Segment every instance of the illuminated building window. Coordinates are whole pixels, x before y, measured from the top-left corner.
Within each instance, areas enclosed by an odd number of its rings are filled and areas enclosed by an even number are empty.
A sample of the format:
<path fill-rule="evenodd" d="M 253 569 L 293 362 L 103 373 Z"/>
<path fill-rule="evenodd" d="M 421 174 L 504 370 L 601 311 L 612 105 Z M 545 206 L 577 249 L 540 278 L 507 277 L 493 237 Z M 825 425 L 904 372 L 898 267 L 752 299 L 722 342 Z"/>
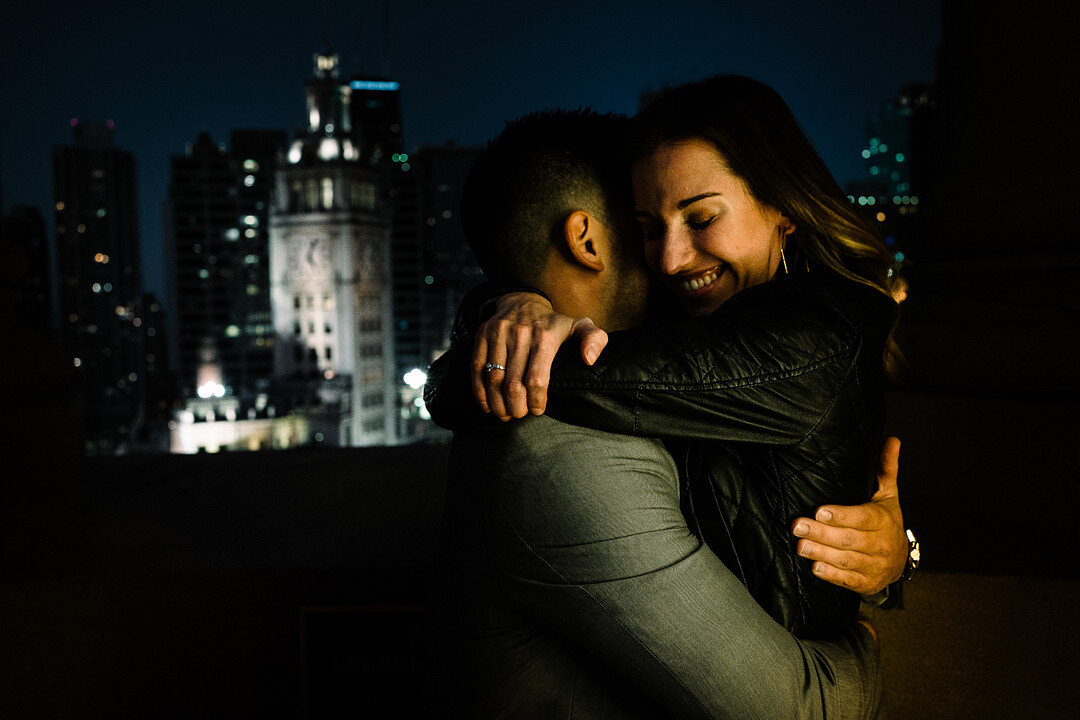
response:
<path fill-rule="evenodd" d="M 331 209 L 333 206 L 333 182 L 331 178 L 325 177 L 321 179 L 322 195 L 322 205 L 324 209 Z"/>
<path fill-rule="evenodd" d="M 318 150 L 318 155 L 320 159 L 327 161 L 332 160 L 337 158 L 339 154 L 339 144 L 337 140 L 332 138 L 323 138 L 320 142 Z"/>
<path fill-rule="evenodd" d="M 250 284 L 246 286 L 246 291 L 249 296 L 255 296 L 259 294 L 259 287 L 254 284 Z"/>
<path fill-rule="evenodd" d="M 247 171 L 252 172 L 256 172 L 259 170 L 259 166 L 258 162 L 253 159 L 246 159 L 243 163 L 243 168 Z"/>
<path fill-rule="evenodd" d="M 84 224 L 79 224 L 77 227 L 77 232 L 81 234 L 85 233 L 86 227 Z"/>
<path fill-rule="evenodd" d="M 65 203 L 62 201 L 58 201 L 56 204 L 56 210 L 59 211 L 63 211 L 65 207 Z"/>
<path fill-rule="evenodd" d="M 257 231 L 253 228 L 247 228 L 245 231 L 245 237 L 250 239 L 256 237 Z"/>
<path fill-rule="evenodd" d="M 242 218 L 243 224 L 254 227 L 259 225 L 259 221 L 257 216 L 251 215 L 247 215 Z"/>
<path fill-rule="evenodd" d="M 250 174 L 245 176 L 243 182 L 246 187 L 252 187 L 255 183 L 255 176 Z"/>

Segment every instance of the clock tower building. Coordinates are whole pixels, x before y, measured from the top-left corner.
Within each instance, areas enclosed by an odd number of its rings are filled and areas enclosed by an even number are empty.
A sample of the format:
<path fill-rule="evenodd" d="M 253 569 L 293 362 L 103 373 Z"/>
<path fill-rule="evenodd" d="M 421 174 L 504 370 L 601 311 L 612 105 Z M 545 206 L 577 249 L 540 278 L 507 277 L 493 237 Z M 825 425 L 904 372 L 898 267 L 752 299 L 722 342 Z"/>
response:
<path fill-rule="evenodd" d="M 338 57 L 328 51 L 315 55 L 315 74 L 306 84 L 308 126 L 297 134 L 277 172 L 269 222 L 271 307 L 275 334 L 275 386 L 309 417 L 313 439 L 336 445 L 381 445 L 395 442 L 397 407 L 393 340 L 388 179 L 378 156 L 367 147 L 356 116 L 349 84 L 338 79 Z"/>

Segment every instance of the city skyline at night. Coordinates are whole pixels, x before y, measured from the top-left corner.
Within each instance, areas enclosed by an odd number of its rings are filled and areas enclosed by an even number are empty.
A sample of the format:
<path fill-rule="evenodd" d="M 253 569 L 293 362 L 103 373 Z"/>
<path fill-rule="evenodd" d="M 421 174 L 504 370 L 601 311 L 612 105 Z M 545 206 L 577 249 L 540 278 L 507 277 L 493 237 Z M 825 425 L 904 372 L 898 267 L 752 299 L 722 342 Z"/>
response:
<path fill-rule="evenodd" d="M 641 91 L 718 72 L 739 72 L 770 82 L 785 97 L 841 183 L 861 177 L 865 118 L 904 83 L 932 80 L 940 28 L 939 1 L 913 3 L 841 3 L 823 10 L 785 1 L 735 7 L 718 4 L 592 3 L 587 8 L 559 2 L 544 9 L 483 2 L 464 8 L 441 2 L 281 4 L 195 2 L 168 8 L 123 2 L 104 7 L 66 3 L 21 7 L 10 16 L 20 36 L 7 38 L 0 55 L 6 78 L 0 112 L 4 212 L 16 205 L 32 205 L 45 211 L 48 236 L 54 237 L 49 159 L 52 147 L 68 142 L 71 119 L 116 122 L 115 144 L 136 157 L 145 286 L 164 296 L 162 206 L 167 194 L 169 160 L 204 130 L 220 140 L 236 128 L 295 128 L 302 120 L 295 111 L 312 56 L 329 40 L 347 72 L 383 73 L 400 83 L 406 149 L 443 144 L 476 145 L 499 131 L 506 119 L 543 107 L 590 105 L 601 111 L 634 112 Z"/>

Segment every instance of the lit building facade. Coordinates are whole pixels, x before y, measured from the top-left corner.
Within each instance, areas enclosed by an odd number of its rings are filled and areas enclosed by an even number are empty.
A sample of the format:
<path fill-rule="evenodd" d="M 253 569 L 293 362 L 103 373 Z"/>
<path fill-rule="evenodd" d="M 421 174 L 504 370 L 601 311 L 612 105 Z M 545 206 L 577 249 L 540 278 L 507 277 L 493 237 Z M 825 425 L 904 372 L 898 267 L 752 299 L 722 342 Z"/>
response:
<path fill-rule="evenodd" d="M 899 96 L 884 103 L 867 121 L 867 141 L 861 152 L 866 168 L 865 179 L 847 185 L 848 198 L 881 226 L 890 245 L 917 245 L 919 230 L 917 216 L 932 194 L 932 189 L 937 173 L 937 150 L 938 106 L 934 86 L 927 84 L 912 84 L 904 87 Z M 904 259 L 900 250 L 899 262 Z"/>
<path fill-rule="evenodd" d="M 113 123 L 95 124 L 72 120 L 74 144 L 53 148 L 56 239 L 60 314 L 60 340 L 71 354 L 85 395 L 87 448 L 91 452 L 114 452 L 125 443 L 142 408 L 145 392 L 145 359 L 139 297 L 141 292 L 140 263 L 136 197 L 136 169 L 133 154 L 113 147 Z"/>
<path fill-rule="evenodd" d="M 364 138 L 351 83 L 339 80 L 337 56 L 327 52 L 316 55 L 315 76 L 306 83 L 308 126 L 292 140 L 285 161 L 275 174 L 275 192 L 269 219 L 271 305 L 275 337 L 275 388 L 303 412 L 326 443 L 337 445 L 376 445 L 397 442 L 397 411 L 390 258 L 391 208 L 387 173 L 381 158 Z"/>
<path fill-rule="evenodd" d="M 201 134 L 184 155 L 171 158 L 171 178 L 165 223 L 174 261 L 177 356 L 182 395 L 197 397 L 199 385 L 196 381 L 205 344 L 211 343 L 220 359 L 223 386 L 232 394 L 245 397 L 268 392 L 273 371 L 273 328 L 270 311 L 269 272 L 269 212 L 275 163 L 288 142 L 284 131 L 256 130 L 233 130 L 228 147 L 214 143 L 208 133 Z"/>

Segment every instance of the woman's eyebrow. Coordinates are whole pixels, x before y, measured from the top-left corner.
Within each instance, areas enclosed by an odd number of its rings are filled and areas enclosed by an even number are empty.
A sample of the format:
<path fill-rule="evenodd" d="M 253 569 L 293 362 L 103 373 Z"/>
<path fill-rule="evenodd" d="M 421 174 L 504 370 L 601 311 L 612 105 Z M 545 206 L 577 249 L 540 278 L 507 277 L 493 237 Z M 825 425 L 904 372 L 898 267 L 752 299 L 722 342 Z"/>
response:
<path fill-rule="evenodd" d="M 677 208 L 681 210 L 698 201 L 707 198 L 722 195 L 718 192 L 705 192 L 680 201 L 677 204 Z"/>

